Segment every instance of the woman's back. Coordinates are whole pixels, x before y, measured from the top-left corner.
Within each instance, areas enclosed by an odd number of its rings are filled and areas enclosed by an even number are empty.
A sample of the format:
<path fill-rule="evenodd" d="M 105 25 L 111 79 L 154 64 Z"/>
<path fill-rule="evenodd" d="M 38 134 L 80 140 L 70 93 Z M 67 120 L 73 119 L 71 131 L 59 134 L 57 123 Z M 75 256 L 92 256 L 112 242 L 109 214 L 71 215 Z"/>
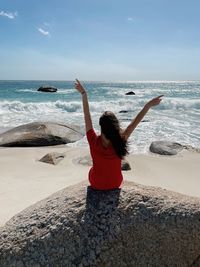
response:
<path fill-rule="evenodd" d="M 93 166 L 90 170 L 89 175 L 89 180 L 93 188 L 101 190 L 107 190 L 115 188 L 119 188 L 121 184 L 123 179 L 121 171 L 121 160 L 117 155 L 111 143 L 106 148 L 103 146 L 101 136 L 97 136 L 94 130 L 92 129 L 87 132 L 87 137 L 90 148 L 91 155 L 93 160 Z"/>

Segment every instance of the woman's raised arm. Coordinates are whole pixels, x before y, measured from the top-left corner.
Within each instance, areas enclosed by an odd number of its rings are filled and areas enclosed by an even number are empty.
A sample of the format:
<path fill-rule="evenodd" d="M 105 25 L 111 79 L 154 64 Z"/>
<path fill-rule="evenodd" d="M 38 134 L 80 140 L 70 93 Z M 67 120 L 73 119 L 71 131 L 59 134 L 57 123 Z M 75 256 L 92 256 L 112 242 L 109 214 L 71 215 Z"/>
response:
<path fill-rule="evenodd" d="M 79 81 L 80 80 L 76 79 L 75 86 L 75 87 L 77 90 L 82 96 L 82 100 L 84 115 L 85 123 L 86 133 L 91 129 L 93 128 L 92 121 L 90 113 L 88 100 L 87 95 L 87 93 L 85 89 Z"/>
<path fill-rule="evenodd" d="M 149 110 L 150 108 L 159 104 L 161 104 L 160 103 L 162 99 L 160 98 L 164 96 L 162 95 L 159 96 L 149 101 L 132 121 L 128 126 L 123 133 L 124 138 L 127 140 L 130 136 L 134 130 L 146 114 Z"/>

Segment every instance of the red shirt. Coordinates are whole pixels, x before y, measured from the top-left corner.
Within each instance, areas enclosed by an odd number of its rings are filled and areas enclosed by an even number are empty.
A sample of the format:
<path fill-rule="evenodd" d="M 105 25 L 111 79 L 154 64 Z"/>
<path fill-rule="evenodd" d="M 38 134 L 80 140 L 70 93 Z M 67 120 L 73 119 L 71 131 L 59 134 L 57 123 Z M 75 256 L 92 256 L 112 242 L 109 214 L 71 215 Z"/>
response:
<path fill-rule="evenodd" d="M 107 147 L 108 148 L 103 147 L 101 140 L 101 136 L 97 136 L 94 130 L 90 129 L 87 133 L 87 138 L 90 148 L 90 152 L 92 157 L 93 163 L 93 167 L 90 169 L 89 174 L 89 180 L 92 187 L 92 188 L 100 190 L 107 190 L 112 189 L 119 188 L 122 182 L 123 178 L 121 171 L 121 159 L 118 157 L 111 144 Z"/>

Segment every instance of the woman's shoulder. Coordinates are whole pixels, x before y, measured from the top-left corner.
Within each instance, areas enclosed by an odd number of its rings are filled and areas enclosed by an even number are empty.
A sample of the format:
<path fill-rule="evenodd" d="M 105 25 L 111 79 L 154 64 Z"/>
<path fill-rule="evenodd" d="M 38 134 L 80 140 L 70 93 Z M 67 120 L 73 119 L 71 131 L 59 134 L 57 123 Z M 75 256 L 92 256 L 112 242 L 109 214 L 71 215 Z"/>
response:
<path fill-rule="evenodd" d="M 87 139 L 90 145 L 94 144 L 96 141 L 98 137 L 94 129 L 93 128 L 89 129 L 86 133 Z"/>

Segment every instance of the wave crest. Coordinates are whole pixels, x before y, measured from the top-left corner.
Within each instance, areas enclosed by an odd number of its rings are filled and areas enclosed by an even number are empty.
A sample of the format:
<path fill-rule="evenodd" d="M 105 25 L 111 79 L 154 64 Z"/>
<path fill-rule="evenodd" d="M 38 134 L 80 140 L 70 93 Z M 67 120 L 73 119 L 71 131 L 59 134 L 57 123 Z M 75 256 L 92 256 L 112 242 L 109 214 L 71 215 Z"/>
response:
<path fill-rule="evenodd" d="M 18 112 L 25 113 L 37 113 L 46 114 L 46 113 L 59 111 L 60 112 L 66 112 L 70 113 L 77 112 L 82 112 L 82 101 L 72 101 L 70 102 L 58 100 L 54 102 L 32 102 L 10 101 L 0 101 L 0 113 L 20 113 Z M 138 111 L 146 104 L 147 100 L 141 99 L 137 99 L 128 101 L 123 99 L 117 101 L 111 100 L 113 101 L 90 101 L 90 109 L 92 113 L 101 113 L 106 110 L 110 110 L 117 113 L 121 110 L 134 111 Z M 176 99 L 164 98 L 160 105 L 155 107 L 156 109 L 163 110 L 200 110 L 200 99 Z"/>

